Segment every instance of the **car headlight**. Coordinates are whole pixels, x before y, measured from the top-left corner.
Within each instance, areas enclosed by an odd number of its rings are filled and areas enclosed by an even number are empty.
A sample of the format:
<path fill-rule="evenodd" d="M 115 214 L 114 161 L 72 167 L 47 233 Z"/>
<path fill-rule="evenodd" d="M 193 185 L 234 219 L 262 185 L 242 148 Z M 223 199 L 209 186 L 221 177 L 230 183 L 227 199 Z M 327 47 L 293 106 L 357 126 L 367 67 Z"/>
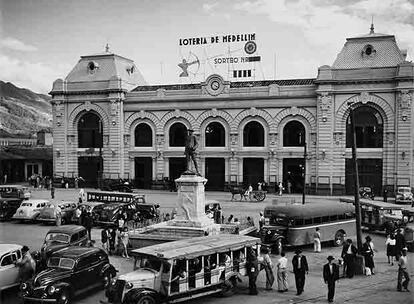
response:
<path fill-rule="evenodd" d="M 131 289 L 133 286 L 133 284 L 129 282 L 128 282 L 125 287 L 127 288 L 125 289 Z"/>
<path fill-rule="evenodd" d="M 56 290 L 56 288 L 52 285 L 48 287 L 47 292 L 49 295 L 53 295 L 53 294 Z"/>
<path fill-rule="evenodd" d="M 21 290 L 24 291 L 28 289 L 28 287 L 27 283 L 22 283 L 20 287 Z"/>
<path fill-rule="evenodd" d="M 112 278 L 111 282 L 110 283 L 111 285 L 115 285 L 116 282 L 116 278 Z"/>

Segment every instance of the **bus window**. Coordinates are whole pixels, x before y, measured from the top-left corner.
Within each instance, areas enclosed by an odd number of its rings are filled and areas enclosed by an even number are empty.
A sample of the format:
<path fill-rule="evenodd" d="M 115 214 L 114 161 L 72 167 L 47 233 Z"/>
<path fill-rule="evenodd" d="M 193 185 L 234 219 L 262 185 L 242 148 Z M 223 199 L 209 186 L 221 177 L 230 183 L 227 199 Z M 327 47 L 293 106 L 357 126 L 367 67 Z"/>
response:
<path fill-rule="evenodd" d="M 313 219 L 313 223 L 316 224 L 320 224 L 322 221 L 320 217 L 317 217 Z"/>
<path fill-rule="evenodd" d="M 293 226 L 300 226 L 304 225 L 304 219 L 302 218 L 298 218 L 300 219 L 295 219 L 293 223 Z"/>
<path fill-rule="evenodd" d="M 329 216 L 323 216 L 322 219 L 322 223 L 330 222 L 329 221 Z"/>
<path fill-rule="evenodd" d="M 330 221 L 336 221 L 338 219 L 338 215 L 331 215 L 329 218 Z"/>
<path fill-rule="evenodd" d="M 202 268 L 201 257 L 190 260 L 189 261 L 188 277 L 189 283 L 189 288 L 195 288 L 196 286 L 196 279 L 197 273 L 201 272 Z"/>
<path fill-rule="evenodd" d="M 308 218 L 310 219 L 305 219 L 305 225 L 311 225 L 312 223 L 312 218 Z"/>
<path fill-rule="evenodd" d="M 171 292 L 179 292 L 179 280 L 185 279 L 187 277 L 186 266 L 186 260 L 182 259 L 184 260 L 173 260 L 172 271 L 171 288 Z"/>

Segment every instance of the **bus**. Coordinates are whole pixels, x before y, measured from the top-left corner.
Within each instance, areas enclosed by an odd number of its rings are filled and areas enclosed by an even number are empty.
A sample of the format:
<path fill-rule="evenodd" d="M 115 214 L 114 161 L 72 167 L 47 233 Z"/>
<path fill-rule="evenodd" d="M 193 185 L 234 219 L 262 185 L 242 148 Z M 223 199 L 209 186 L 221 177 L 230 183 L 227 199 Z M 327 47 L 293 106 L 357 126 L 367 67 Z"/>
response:
<path fill-rule="evenodd" d="M 248 236 L 224 234 L 191 238 L 144 247 L 139 249 L 132 250 L 131 254 L 134 258 L 134 266 L 133 271 L 119 276 L 112 281 L 106 293 L 108 299 L 107 303 L 173 303 L 184 301 L 213 294 L 220 294 L 224 296 L 228 296 L 234 293 L 237 283 L 241 277 L 247 275 L 247 257 L 253 253 L 257 256 L 260 251 L 260 239 Z"/>
<path fill-rule="evenodd" d="M 87 192 L 87 202 L 113 203 L 127 203 L 134 202 L 145 203 L 145 195 L 142 194 L 132 193 L 116 192 L 108 191 L 89 191 L 91 192 Z"/>
<path fill-rule="evenodd" d="M 321 242 L 326 242 L 331 241 L 337 246 L 341 246 L 346 238 L 351 238 L 356 236 L 356 225 L 355 214 L 353 205 L 345 203 L 309 203 L 304 205 L 300 204 L 282 204 L 274 203 L 264 208 L 265 224 L 259 232 L 262 242 L 278 253 L 282 251 L 283 246 L 298 246 L 312 244 L 314 241 L 313 235 L 317 226 L 321 235 Z"/>

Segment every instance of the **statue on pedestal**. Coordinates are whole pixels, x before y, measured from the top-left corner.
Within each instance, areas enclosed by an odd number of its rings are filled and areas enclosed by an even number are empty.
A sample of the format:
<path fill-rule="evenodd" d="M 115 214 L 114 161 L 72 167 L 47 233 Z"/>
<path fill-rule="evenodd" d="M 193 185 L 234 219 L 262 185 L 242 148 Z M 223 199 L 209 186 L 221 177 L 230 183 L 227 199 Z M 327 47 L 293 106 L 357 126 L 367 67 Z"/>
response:
<path fill-rule="evenodd" d="M 183 174 L 196 174 L 199 176 L 201 176 L 198 169 L 198 166 L 196 158 L 197 155 L 196 150 L 198 147 L 198 143 L 196 138 L 193 133 L 195 132 L 191 129 L 188 129 L 188 132 L 185 144 L 185 152 L 187 164 L 186 170 Z M 191 170 L 191 162 L 193 163 L 195 171 Z"/>

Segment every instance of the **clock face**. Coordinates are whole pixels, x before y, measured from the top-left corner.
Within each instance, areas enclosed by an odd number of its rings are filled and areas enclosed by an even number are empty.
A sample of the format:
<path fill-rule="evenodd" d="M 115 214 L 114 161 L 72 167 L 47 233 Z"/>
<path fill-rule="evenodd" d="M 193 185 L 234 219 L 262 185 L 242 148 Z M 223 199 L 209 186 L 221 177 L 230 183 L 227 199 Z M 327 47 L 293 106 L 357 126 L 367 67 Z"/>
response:
<path fill-rule="evenodd" d="M 220 88 L 220 84 L 219 82 L 215 80 L 215 82 L 214 80 L 211 84 L 211 88 L 214 90 L 218 90 Z"/>

